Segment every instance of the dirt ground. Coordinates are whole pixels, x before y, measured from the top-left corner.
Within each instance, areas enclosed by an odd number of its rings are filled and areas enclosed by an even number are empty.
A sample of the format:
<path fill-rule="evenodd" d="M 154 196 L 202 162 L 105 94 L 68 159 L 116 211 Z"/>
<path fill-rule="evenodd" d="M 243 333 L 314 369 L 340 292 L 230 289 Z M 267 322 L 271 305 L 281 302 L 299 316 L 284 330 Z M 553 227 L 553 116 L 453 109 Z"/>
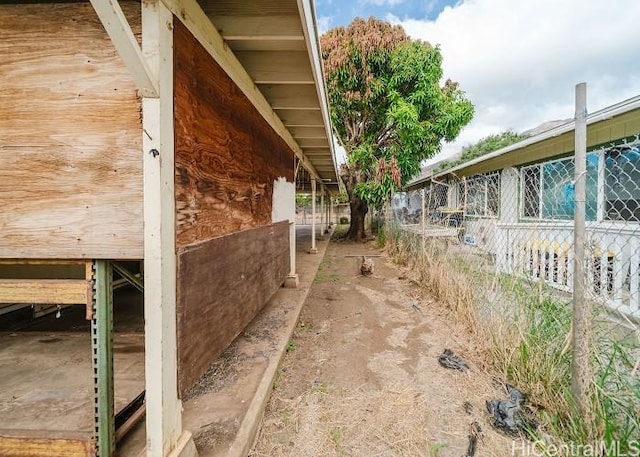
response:
<path fill-rule="evenodd" d="M 424 297 L 411 280 L 411 272 L 392 264 L 385 254 L 373 245 L 334 241 L 330 244 L 306 302 L 282 367 L 278 373 L 252 457 L 305 456 L 427 456 L 457 457 L 467 456 L 472 425 L 476 421 L 481 430 L 475 456 L 513 456 L 512 440 L 494 431 L 488 423 L 485 400 L 502 397 L 500 387 L 484 372 L 468 332 L 454 321 L 448 310 Z M 467 361 L 472 368 L 465 372 L 442 368 L 437 357 L 448 347 Z M 344 256 L 361 253 L 378 254 L 373 275 L 366 277 L 359 274 L 358 260 Z"/>

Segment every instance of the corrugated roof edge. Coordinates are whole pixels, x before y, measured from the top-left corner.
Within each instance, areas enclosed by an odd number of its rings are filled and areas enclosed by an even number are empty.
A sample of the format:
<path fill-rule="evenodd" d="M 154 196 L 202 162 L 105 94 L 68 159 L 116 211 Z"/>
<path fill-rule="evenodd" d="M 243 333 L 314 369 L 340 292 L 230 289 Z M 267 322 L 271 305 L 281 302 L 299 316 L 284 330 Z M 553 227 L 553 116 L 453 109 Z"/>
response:
<path fill-rule="evenodd" d="M 575 130 L 575 120 L 566 123 L 519 142 L 461 164 L 457 166 L 429 176 L 423 177 L 409 183 L 406 187 L 408 189 L 415 187 L 431 179 L 440 177 L 463 170 L 469 167 L 482 162 L 508 153 L 550 138 Z M 640 95 L 638 95 L 592 113 L 587 116 L 587 125 L 610 119 L 634 110 L 640 108 Z"/>

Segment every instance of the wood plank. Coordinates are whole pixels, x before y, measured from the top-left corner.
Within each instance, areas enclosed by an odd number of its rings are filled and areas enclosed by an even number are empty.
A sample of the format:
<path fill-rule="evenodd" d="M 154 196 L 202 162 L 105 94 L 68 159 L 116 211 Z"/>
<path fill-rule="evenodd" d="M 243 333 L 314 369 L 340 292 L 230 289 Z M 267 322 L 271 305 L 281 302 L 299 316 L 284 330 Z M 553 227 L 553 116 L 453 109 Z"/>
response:
<path fill-rule="evenodd" d="M 278 223 L 214 239 L 183 249 L 179 252 L 178 285 L 178 339 L 179 383 L 181 395 L 195 383 L 217 357 L 238 335 L 283 283 L 289 271 L 289 221 Z"/>
<path fill-rule="evenodd" d="M 89 3 L 48 3 L 44 4 L 0 4 L 0 68 L 0 143 L 2 147 L 0 159 L 0 258 L 142 258 L 142 200 L 140 103 L 134 83 Z M 123 2 L 122 6 L 136 34 L 140 32 L 140 3 Z"/>
<path fill-rule="evenodd" d="M 48 280 L 38 279 L 0 279 L 0 303 L 11 304 L 19 303 L 32 304 L 48 304 L 52 305 L 73 304 L 85 304 L 87 300 L 87 280 L 69 279 Z"/>
<path fill-rule="evenodd" d="M 273 183 L 281 176 L 293 182 L 294 164 L 294 153 L 264 119 L 235 83 L 209 55 L 182 23 L 176 21 L 174 27 L 175 77 L 175 137 L 177 237 L 178 247 L 230 233 L 271 224 Z"/>
<path fill-rule="evenodd" d="M 284 38 L 304 40 L 302 26 L 298 15 L 273 16 L 267 16 L 263 14 L 256 16 L 221 15 L 207 14 L 220 33 L 226 40 L 255 39 L 255 38 L 266 39 Z M 205 13 L 208 13 L 207 9 L 205 4 Z"/>
<path fill-rule="evenodd" d="M 234 52 L 247 51 L 303 51 L 307 48 L 304 40 L 267 39 L 260 38 L 253 40 L 249 39 L 231 40 L 225 41 Z"/>
<path fill-rule="evenodd" d="M 315 126 L 320 127 L 324 125 L 322 114 L 320 110 L 309 110 L 287 109 L 280 109 L 276 111 L 285 125 L 293 127 L 313 127 Z M 329 158 L 331 156 L 329 150 Z"/>
<path fill-rule="evenodd" d="M 305 51 L 290 51 L 286 52 L 278 51 L 240 51 L 236 53 L 238 59 L 252 78 L 256 84 L 288 83 L 289 84 L 308 84 L 313 86 L 315 83 L 308 55 Z"/>
<path fill-rule="evenodd" d="M 96 455 L 96 451 L 93 439 L 92 434 L 88 433 L 54 432 L 49 431 L 7 430 L 0 430 L 0 455 L 4 457 L 43 457 L 47 456 L 66 457 L 87 457 Z"/>
<path fill-rule="evenodd" d="M 322 138 L 327 139 L 327 134 L 324 127 L 290 127 L 289 129 L 291 133 L 296 139 L 307 138 Z"/>
<path fill-rule="evenodd" d="M 274 109 L 320 109 L 317 92 L 315 86 L 306 84 L 301 84 L 297 85 L 294 84 L 290 85 L 260 85 L 259 88 Z M 300 147 L 304 145 L 299 142 Z"/>
<path fill-rule="evenodd" d="M 237 16 L 258 16 L 260 15 L 274 17 L 292 15 L 298 15 L 298 7 L 296 1 L 254 0 L 250 2 L 234 0 L 200 0 L 200 3 L 207 14 L 215 16 L 226 14 Z"/>

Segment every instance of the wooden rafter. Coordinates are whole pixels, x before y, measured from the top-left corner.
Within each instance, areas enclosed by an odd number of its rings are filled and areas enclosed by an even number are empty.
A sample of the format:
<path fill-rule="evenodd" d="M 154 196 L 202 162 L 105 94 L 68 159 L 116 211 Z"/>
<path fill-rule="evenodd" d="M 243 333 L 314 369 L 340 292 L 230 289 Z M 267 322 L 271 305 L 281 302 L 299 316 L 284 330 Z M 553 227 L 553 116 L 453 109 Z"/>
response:
<path fill-rule="evenodd" d="M 142 96 L 157 98 L 159 95 L 157 77 L 153 75 L 142 53 L 142 51 L 120 6 L 117 0 L 90 0 L 92 5 L 125 65 L 131 74 Z"/>

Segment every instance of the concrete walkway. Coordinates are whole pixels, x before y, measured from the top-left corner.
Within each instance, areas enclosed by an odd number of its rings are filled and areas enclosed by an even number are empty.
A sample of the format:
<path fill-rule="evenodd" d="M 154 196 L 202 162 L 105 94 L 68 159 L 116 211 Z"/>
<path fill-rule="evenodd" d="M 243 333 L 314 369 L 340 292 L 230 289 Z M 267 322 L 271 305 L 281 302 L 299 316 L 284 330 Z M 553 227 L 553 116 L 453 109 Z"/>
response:
<path fill-rule="evenodd" d="M 297 289 L 280 289 L 239 337 L 234 342 L 189 393 L 183 404 L 184 429 L 192 432 L 200 457 L 228 456 L 233 457 L 245 457 L 251 449 L 280 364 L 296 325 L 301 310 L 325 253 L 329 240 L 328 234 L 317 242 L 318 254 L 308 254 L 311 244 L 311 226 L 297 226 L 297 267 L 300 283 Z"/>

